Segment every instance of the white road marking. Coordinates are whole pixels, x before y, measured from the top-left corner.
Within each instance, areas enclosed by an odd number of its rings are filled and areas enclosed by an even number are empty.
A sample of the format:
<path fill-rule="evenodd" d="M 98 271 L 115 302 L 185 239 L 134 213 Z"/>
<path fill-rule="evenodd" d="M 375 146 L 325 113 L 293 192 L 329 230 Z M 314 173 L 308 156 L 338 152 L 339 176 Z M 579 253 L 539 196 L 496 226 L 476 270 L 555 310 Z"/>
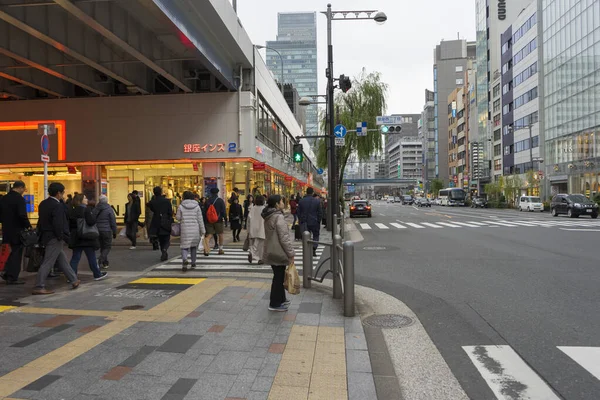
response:
<path fill-rule="evenodd" d="M 499 222 L 493 221 L 482 221 L 490 224 L 494 224 L 507 227 L 516 227 L 516 225 Z"/>
<path fill-rule="evenodd" d="M 592 347 L 570 346 L 557 346 L 557 348 L 563 352 L 598 379 L 600 379 L 600 347 Z"/>
<path fill-rule="evenodd" d="M 367 230 L 371 230 L 371 228 L 369 224 L 364 223 L 360 223 L 360 227 L 363 229 Z"/>
<path fill-rule="evenodd" d="M 376 226 L 381 229 L 388 229 L 390 228 L 385 225 L 386 224 L 380 223 L 375 223 Z"/>
<path fill-rule="evenodd" d="M 587 232 L 600 232 L 600 229 L 585 229 L 567 228 L 559 228 L 560 230 L 569 231 Z"/>
<path fill-rule="evenodd" d="M 487 226 L 487 224 L 473 221 L 468 221 L 468 223 L 480 226 Z"/>
<path fill-rule="evenodd" d="M 397 223 L 390 223 L 390 225 L 396 228 L 401 229 L 406 229 L 406 227 Z"/>
<path fill-rule="evenodd" d="M 454 221 L 453 223 L 464 226 L 468 227 L 479 228 L 480 226 L 472 224 L 460 222 Z"/>
<path fill-rule="evenodd" d="M 384 214 L 380 214 L 380 216 L 385 216 L 383 217 L 387 216 Z"/>
<path fill-rule="evenodd" d="M 439 226 L 432 223 L 421 223 L 424 225 L 434 228 L 444 228 L 441 226 Z"/>
<path fill-rule="evenodd" d="M 495 346 L 463 346 L 463 348 L 498 400 L 530 399 L 559 400 L 552 390 L 527 364 L 510 346 L 505 345 Z"/>
<path fill-rule="evenodd" d="M 461 228 L 461 226 L 459 225 L 457 225 L 453 223 L 442 222 L 438 222 L 438 224 L 443 225 L 448 227 Z"/>
<path fill-rule="evenodd" d="M 424 229 L 424 227 L 414 223 L 406 223 L 406 225 L 408 225 L 412 227 L 420 229 Z"/>
<path fill-rule="evenodd" d="M 529 223 L 517 221 L 509 220 L 499 220 L 499 222 L 511 224 L 530 227 L 534 226 L 536 226 Z"/>

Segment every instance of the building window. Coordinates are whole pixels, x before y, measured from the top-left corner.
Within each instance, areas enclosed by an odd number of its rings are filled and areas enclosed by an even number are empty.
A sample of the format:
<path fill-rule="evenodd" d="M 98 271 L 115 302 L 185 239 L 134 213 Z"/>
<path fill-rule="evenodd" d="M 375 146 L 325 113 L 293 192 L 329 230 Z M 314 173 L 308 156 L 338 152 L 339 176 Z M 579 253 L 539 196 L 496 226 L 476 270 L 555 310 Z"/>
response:
<path fill-rule="evenodd" d="M 504 149 L 504 155 L 508 155 L 512 154 L 510 152 L 510 146 L 505 146 Z"/>
<path fill-rule="evenodd" d="M 538 97 L 538 93 L 537 86 L 529 91 L 520 96 L 515 99 L 514 103 L 514 107 L 515 109 L 537 98 Z"/>
<path fill-rule="evenodd" d="M 494 160 L 494 171 L 500 171 L 502 169 L 501 160 L 497 159 L 498 160 Z"/>
<path fill-rule="evenodd" d="M 498 144 L 494 146 L 494 156 L 500 156 L 501 154 L 501 144 Z"/>
<path fill-rule="evenodd" d="M 499 129 L 494 131 L 494 141 L 498 141 L 501 140 L 501 130 Z"/>
<path fill-rule="evenodd" d="M 497 84 L 493 89 L 493 97 L 498 97 L 500 94 L 500 84 Z"/>
<path fill-rule="evenodd" d="M 513 102 L 511 102 L 509 103 L 504 105 L 503 108 L 503 115 L 505 115 L 513 111 Z"/>
<path fill-rule="evenodd" d="M 494 101 L 493 106 L 493 112 L 499 112 L 500 110 L 500 99 L 496 99 L 498 100 Z"/>
<path fill-rule="evenodd" d="M 455 68 L 455 72 L 460 73 L 458 72 L 463 72 L 463 66 L 456 66 Z"/>
<path fill-rule="evenodd" d="M 464 84 L 464 80 L 461 78 L 457 78 L 456 81 L 456 85 L 462 85 Z"/>
<path fill-rule="evenodd" d="M 501 124 L 501 117 L 500 115 L 496 115 L 495 117 L 494 115 L 493 121 L 494 127 L 500 126 Z"/>

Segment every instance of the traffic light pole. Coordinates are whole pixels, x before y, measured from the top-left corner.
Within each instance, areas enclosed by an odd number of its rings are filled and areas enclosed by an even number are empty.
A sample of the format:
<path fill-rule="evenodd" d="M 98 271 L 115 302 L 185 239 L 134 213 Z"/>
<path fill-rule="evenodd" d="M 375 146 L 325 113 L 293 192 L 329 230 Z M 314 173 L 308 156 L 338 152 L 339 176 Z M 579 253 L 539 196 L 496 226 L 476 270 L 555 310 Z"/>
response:
<path fill-rule="evenodd" d="M 339 200 L 337 182 L 336 153 L 334 130 L 335 117 L 334 112 L 334 86 L 332 32 L 332 21 L 333 17 L 331 4 L 327 5 L 327 36 L 328 50 L 327 73 L 328 82 L 327 89 L 328 117 L 329 121 L 329 142 L 328 165 L 328 178 L 329 194 L 330 200 L 328 206 L 328 227 L 330 227 L 332 232 L 332 238 L 336 233 L 334 228 L 335 226 L 334 215 L 339 215 L 338 208 Z"/>

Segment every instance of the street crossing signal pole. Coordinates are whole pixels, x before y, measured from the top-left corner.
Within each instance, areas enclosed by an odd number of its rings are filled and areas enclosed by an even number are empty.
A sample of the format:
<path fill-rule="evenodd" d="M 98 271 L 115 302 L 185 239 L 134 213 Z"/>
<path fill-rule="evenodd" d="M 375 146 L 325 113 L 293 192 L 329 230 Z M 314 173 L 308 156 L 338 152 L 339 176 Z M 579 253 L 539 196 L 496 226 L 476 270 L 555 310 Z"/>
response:
<path fill-rule="evenodd" d="M 328 115 L 329 129 L 328 179 L 329 192 L 330 200 L 328 206 L 328 213 L 327 224 L 331 229 L 333 235 L 335 235 L 335 226 L 334 215 L 338 215 L 338 204 L 339 199 L 337 187 L 336 152 L 334 129 L 334 95 L 333 60 L 332 31 L 332 21 L 333 17 L 331 4 L 328 4 L 326 13 L 327 19 L 327 33 L 328 51 L 327 74 L 328 83 L 327 88 Z"/>

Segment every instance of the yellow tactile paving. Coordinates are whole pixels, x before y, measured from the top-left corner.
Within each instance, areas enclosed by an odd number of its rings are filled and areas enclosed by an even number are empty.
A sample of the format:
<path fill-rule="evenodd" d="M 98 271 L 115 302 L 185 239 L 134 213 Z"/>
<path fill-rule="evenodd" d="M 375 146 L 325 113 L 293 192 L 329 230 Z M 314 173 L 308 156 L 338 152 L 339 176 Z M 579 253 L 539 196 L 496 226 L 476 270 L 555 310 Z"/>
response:
<path fill-rule="evenodd" d="M 47 308 L 24 306 L 18 308 L 10 312 L 17 313 L 39 314 L 62 315 L 92 316 L 103 317 L 110 317 L 115 316 L 121 312 L 119 311 L 115 311 L 89 310 L 68 309 L 54 308 Z"/>
<path fill-rule="evenodd" d="M 0 304 L 0 312 L 4 312 L 10 310 L 17 307 L 12 306 L 1 306 Z"/>
<path fill-rule="evenodd" d="M 131 284 L 171 284 L 194 285 L 202 282 L 206 280 L 206 278 L 162 278 L 159 277 L 155 278 L 141 278 L 128 283 Z"/>
<path fill-rule="evenodd" d="M 319 400 L 348 400 L 347 387 L 345 345 L 344 327 L 322 327 L 294 325 L 287 343 L 269 396 L 270 400 L 286 399 Z"/>
<path fill-rule="evenodd" d="M 54 309 L 48 308 L 20 307 L 20 312 L 47 314 L 104 316 L 113 320 L 105 325 L 5 375 L 0 378 L 0 398 L 4 398 L 60 367 L 135 324 L 139 321 L 175 322 L 181 319 L 211 298 L 221 290 L 233 283 L 236 279 L 221 279 L 207 280 L 203 278 L 189 288 L 147 311 L 133 311 L 129 310 L 120 312 Z"/>

